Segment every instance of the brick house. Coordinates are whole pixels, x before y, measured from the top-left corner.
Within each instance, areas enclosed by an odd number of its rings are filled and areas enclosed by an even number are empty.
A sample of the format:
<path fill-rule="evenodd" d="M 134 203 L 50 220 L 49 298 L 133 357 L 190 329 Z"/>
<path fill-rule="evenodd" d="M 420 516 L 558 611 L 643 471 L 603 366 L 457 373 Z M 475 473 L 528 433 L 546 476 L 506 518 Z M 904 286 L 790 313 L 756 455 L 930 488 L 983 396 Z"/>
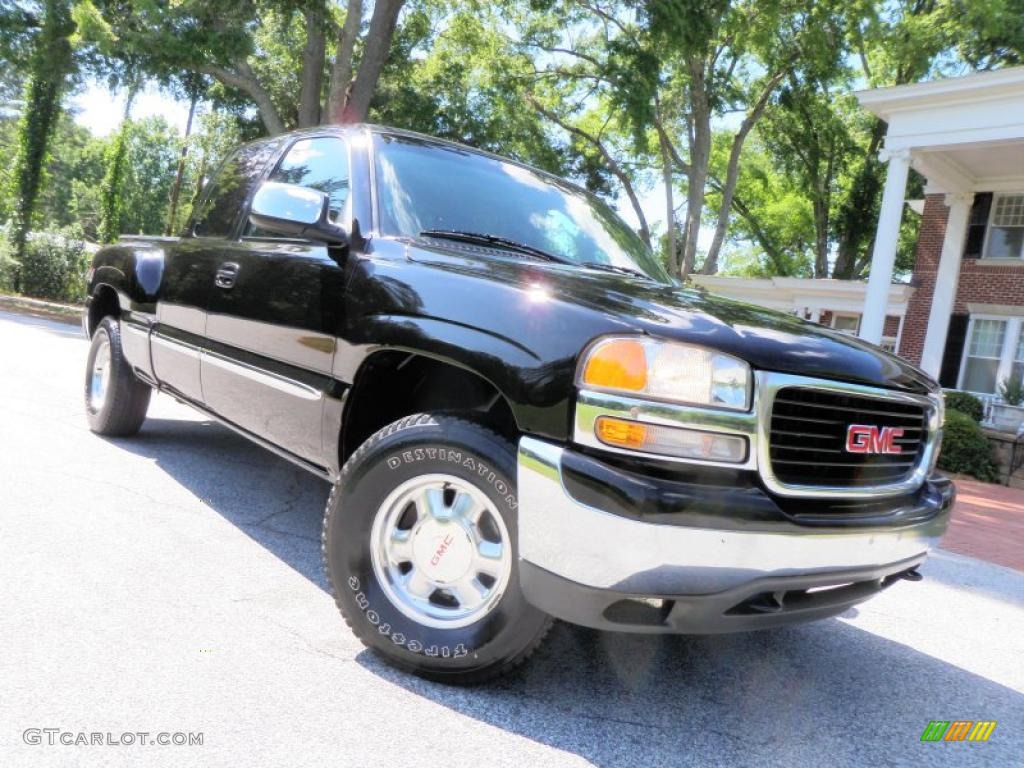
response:
<path fill-rule="evenodd" d="M 861 105 L 889 123 L 883 156 L 889 165 L 859 335 L 876 343 L 881 339 L 889 305 L 893 265 L 908 170 L 913 166 L 927 181 L 912 287 L 897 352 L 938 378 L 944 387 L 969 390 L 992 402 L 1002 380 L 1024 377 L 1024 66 L 941 81 L 858 92 Z"/>

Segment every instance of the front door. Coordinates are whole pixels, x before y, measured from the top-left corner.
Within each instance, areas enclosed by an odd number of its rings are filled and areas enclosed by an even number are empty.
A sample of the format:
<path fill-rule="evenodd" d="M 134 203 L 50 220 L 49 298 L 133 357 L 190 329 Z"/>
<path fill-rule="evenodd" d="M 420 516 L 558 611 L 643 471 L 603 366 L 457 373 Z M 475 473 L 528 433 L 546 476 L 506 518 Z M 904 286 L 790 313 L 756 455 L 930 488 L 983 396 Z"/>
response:
<path fill-rule="evenodd" d="M 224 251 L 216 270 L 218 277 L 209 300 L 206 331 L 207 343 L 201 364 L 203 391 L 207 406 L 222 418 L 298 456 L 319 465 L 329 464 L 325 456 L 336 447 L 323 445 L 322 428 L 325 399 L 336 394 L 331 374 L 335 345 L 344 307 L 344 259 L 321 244 L 273 236 L 247 225 L 241 238 Z M 271 180 L 302 185 L 323 191 L 331 197 L 331 211 L 337 222 L 349 227 L 348 202 L 349 181 L 347 147 L 340 137 L 317 137 L 296 140 L 272 174 Z"/>

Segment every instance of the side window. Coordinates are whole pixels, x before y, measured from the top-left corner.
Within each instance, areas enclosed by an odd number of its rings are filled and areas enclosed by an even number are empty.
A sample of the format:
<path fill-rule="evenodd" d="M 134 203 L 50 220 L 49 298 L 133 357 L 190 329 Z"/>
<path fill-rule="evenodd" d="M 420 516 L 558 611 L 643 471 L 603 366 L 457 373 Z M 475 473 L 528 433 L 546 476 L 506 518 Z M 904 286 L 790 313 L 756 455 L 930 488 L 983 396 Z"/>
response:
<path fill-rule="evenodd" d="M 277 169 L 271 175 L 271 180 L 315 189 L 327 194 L 330 200 L 330 215 L 335 224 L 343 222 L 350 189 L 348 155 L 346 146 L 343 140 L 331 136 L 298 140 L 289 150 Z"/>
<path fill-rule="evenodd" d="M 272 143 L 242 146 L 226 159 L 204 191 L 195 215 L 193 231 L 197 237 L 226 237 L 230 235 L 234 223 L 249 194 L 258 180 L 276 145 Z"/>

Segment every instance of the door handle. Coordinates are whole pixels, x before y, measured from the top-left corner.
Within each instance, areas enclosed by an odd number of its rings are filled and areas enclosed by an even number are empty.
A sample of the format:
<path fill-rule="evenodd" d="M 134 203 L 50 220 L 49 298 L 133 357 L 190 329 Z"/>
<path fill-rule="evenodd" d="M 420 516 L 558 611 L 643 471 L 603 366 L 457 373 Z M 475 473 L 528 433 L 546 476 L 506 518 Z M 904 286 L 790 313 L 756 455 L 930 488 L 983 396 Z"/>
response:
<path fill-rule="evenodd" d="M 229 289 L 234 286 L 239 270 L 239 264 L 232 262 L 228 262 L 221 265 L 217 271 L 215 277 L 215 285 L 220 288 L 225 289 Z"/>

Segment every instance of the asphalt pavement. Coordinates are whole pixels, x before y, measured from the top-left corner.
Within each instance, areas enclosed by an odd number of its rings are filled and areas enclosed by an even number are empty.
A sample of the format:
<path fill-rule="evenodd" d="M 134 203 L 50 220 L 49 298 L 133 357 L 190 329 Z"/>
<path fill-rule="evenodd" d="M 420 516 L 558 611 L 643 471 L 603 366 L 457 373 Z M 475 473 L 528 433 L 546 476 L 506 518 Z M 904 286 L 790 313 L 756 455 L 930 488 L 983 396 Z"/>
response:
<path fill-rule="evenodd" d="M 147 423 L 137 439 L 101 439 L 88 431 L 81 404 L 87 343 L 76 327 L 0 311 L 0 766 L 444 766 L 448 768 L 507 766 L 816 766 L 1024 765 L 1024 573 L 938 550 L 923 568 L 924 582 L 902 583 L 837 619 L 776 631 L 717 637 L 655 638 L 600 633 L 559 624 L 534 659 L 514 676 L 484 687 L 460 689 L 429 683 L 387 668 L 349 633 L 325 588 L 317 538 L 327 485 L 164 396 L 154 397 Z M 988 743 L 922 743 L 919 738 L 930 720 L 997 720 Z M 162 734 L 202 734 L 202 745 L 149 744 Z M 106 742 L 131 736 L 132 744 L 88 744 L 95 732 Z"/>

